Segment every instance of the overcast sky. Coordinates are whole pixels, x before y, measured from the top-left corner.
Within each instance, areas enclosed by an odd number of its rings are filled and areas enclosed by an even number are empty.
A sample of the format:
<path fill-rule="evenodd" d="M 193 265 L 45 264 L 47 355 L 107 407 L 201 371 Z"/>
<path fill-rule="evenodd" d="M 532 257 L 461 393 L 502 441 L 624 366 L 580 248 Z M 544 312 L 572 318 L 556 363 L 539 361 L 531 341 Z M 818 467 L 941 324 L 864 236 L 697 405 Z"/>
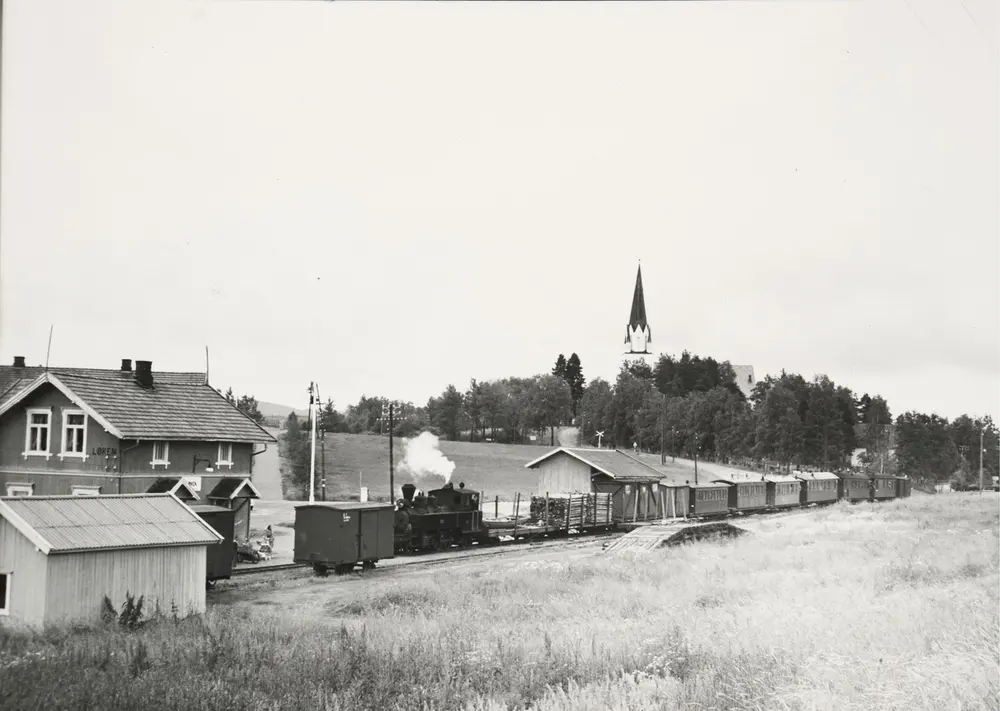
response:
<path fill-rule="evenodd" d="M 311 379 L 342 408 L 364 393 L 424 402 L 449 384 L 548 371 L 559 353 L 579 353 L 586 377 L 615 376 L 640 257 L 655 352 L 698 354 L 754 366 L 758 377 L 785 369 L 886 396 L 894 415 L 907 410 L 1000 415 L 1000 36 L 997 0 L 870 0 L 866 2 L 591 3 L 466 3 L 6 0 L 3 26 L 2 177 L 0 184 L 0 358 L 42 363 L 53 323 L 52 364 L 116 368 L 123 357 L 153 360 L 154 370 L 203 370 L 209 345 L 212 384 L 299 407 Z"/>

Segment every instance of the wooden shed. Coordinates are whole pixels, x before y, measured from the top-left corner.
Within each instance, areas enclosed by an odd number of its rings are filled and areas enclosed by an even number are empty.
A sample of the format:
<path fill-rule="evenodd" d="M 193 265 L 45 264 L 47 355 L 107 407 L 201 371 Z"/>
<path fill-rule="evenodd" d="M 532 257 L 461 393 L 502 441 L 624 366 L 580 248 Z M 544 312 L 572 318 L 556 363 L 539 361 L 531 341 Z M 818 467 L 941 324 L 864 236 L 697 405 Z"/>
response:
<path fill-rule="evenodd" d="M 660 492 L 661 472 L 620 450 L 559 447 L 524 466 L 540 471 L 536 494 L 609 493 L 612 497 L 612 520 L 620 522 L 627 521 L 658 520 L 664 518 L 663 506 L 667 499 Z"/>
<path fill-rule="evenodd" d="M 128 595 L 144 596 L 144 609 L 151 612 L 158 606 L 168 615 L 174 609 L 182 616 L 204 612 L 206 603 L 206 548 L 223 538 L 175 496 L 168 493 L 95 496 L 0 497 L 0 623 L 35 627 L 65 623 L 93 623 L 100 620 L 105 595 L 119 611 Z"/>

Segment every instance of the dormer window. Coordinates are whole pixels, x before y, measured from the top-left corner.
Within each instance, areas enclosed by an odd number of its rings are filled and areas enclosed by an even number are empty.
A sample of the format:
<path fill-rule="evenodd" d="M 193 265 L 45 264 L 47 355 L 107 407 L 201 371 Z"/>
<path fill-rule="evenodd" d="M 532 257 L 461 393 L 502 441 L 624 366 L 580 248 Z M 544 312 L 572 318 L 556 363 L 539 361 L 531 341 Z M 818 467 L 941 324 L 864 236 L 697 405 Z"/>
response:
<path fill-rule="evenodd" d="M 86 458 L 86 441 L 87 415 L 81 410 L 65 409 L 63 413 L 63 447 L 60 457 L 72 456 Z"/>
<path fill-rule="evenodd" d="M 27 419 L 26 436 L 24 456 L 42 456 L 51 457 L 50 448 L 51 408 L 27 408 L 26 413 Z"/>
<path fill-rule="evenodd" d="M 217 466 L 221 466 L 225 465 L 231 467 L 233 466 L 232 443 L 228 442 L 219 442 L 218 447 Z"/>

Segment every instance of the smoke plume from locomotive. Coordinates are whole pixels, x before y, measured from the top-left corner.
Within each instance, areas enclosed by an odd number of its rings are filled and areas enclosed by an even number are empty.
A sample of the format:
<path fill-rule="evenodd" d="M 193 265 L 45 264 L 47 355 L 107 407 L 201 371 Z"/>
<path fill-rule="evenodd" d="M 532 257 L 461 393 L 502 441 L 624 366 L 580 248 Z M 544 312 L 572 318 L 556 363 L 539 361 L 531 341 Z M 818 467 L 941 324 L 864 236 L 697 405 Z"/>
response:
<path fill-rule="evenodd" d="M 427 491 L 439 488 L 449 482 L 456 465 L 443 454 L 438 447 L 439 438 L 431 432 L 423 432 L 415 438 L 406 440 L 404 446 L 404 459 L 397 465 L 396 472 L 403 478 L 409 477 L 420 490 Z"/>

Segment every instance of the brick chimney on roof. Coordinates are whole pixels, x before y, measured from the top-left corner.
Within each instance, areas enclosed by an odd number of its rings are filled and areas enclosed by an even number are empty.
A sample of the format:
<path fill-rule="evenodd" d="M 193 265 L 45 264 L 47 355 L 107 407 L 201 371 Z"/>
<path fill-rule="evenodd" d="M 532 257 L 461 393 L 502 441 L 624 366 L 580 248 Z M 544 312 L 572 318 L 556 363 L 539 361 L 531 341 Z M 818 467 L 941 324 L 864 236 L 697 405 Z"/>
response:
<path fill-rule="evenodd" d="M 151 361 L 137 360 L 135 362 L 136 381 L 144 388 L 151 388 L 153 384 L 152 364 Z"/>
<path fill-rule="evenodd" d="M 19 367 L 21 368 L 26 367 L 25 360 L 25 356 L 15 356 L 14 358 L 13 367 Z"/>
<path fill-rule="evenodd" d="M 131 359 L 122 359 L 121 364 L 121 371 L 131 372 L 132 368 L 132 364 Z"/>

